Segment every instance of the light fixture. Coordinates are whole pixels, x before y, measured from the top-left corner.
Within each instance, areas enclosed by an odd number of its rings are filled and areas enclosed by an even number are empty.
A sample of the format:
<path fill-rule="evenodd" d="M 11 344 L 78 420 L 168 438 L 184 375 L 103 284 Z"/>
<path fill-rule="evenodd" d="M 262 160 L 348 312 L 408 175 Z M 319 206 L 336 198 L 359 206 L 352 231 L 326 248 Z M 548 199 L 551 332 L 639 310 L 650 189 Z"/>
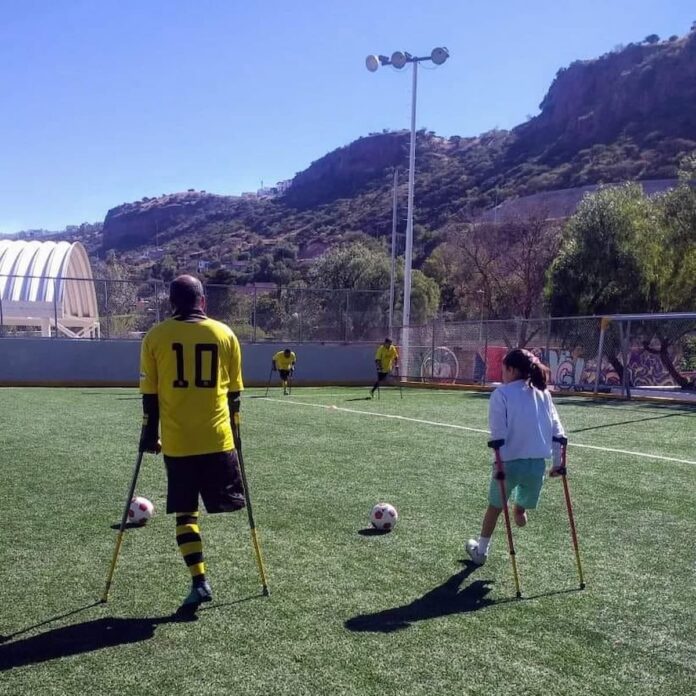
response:
<path fill-rule="evenodd" d="M 368 55 L 365 61 L 366 67 L 370 72 L 376 72 L 380 65 L 380 59 L 375 55 Z"/>
<path fill-rule="evenodd" d="M 432 50 L 431 55 L 431 59 L 434 64 L 438 65 L 442 65 L 449 57 L 449 53 L 446 47 L 437 47 Z"/>
<path fill-rule="evenodd" d="M 390 61 L 393 66 L 398 69 L 402 69 L 406 65 L 407 61 L 407 56 L 403 52 L 399 51 L 395 51 L 392 55 Z"/>

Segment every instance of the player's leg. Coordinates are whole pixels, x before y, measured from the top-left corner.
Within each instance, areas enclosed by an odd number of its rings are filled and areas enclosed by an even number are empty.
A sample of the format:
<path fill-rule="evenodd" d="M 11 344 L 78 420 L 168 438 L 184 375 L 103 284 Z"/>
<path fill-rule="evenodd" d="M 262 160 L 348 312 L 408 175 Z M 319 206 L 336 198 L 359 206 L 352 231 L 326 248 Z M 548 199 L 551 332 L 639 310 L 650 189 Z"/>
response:
<path fill-rule="evenodd" d="M 176 512 L 176 538 L 178 547 L 191 576 L 192 582 L 192 587 L 183 604 L 197 604 L 212 600 L 212 590 L 206 578 L 202 540 L 198 523 L 199 517 L 198 510 L 190 512 Z"/>
<path fill-rule="evenodd" d="M 177 544 L 192 581 L 191 590 L 183 602 L 187 605 L 193 605 L 212 600 L 212 592 L 206 577 L 203 553 L 203 545 L 198 522 L 198 506 L 199 490 L 196 457 L 172 457 L 164 456 L 168 479 L 167 514 L 175 514 L 176 522 L 176 538 Z"/>
<path fill-rule="evenodd" d="M 488 494 L 488 506 L 484 514 L 481 527 L 481 531 L 478 539 L 471 539 L 467 542 L 466 550 L 472 561 L 478 565 L 483 565 L 487 559 L 490 549 L 491 539 L 496 527 L 498 520 L 503 508 L 503 502 L 499 482 L 491 475 Z M 506 475 L 511 475 L 506 465 Z M 509 495 L 510 487 L 505 493 Z"/>
<path fill-rule="evenodd" d="M 380 388 L 380 384 L 386 379 L 388 373 L 379 371 L 377 374 L 377 379 L 373 386 L 369 395 L 373 396 L 375 391 Z"/>
<path fill-rule="evenodd" d="M 279 370 L 279 374 L 281 379 L 281 383 L 283 388 L 283 394 L 287 396 L 288 390 L 288 382 L 289 370 Z"/>
<path fill-rule="evenodd" d="M 517 472 L 516 477 L 517 484 L 511 498 L 513 502 L 513 512 L 515 523 L 518 527 L 526 526 L 528 519 L 527 511 L 536 509 L 543 485 L 545 474 L 545 461 L 541 459 L 527 459 L 525 460 L 517 460 L 516 465 Z"/>
<path fill-rule="evenodd" d="M 207 512 L 213 514 L 225 512 L 232 512 L 243 509 L 245 505 L 244 491 L 239 463 L 236 451 L 232 451 L 203 455 L 198 458 L 200 462 L 201 480 L 200 494 Z"/>

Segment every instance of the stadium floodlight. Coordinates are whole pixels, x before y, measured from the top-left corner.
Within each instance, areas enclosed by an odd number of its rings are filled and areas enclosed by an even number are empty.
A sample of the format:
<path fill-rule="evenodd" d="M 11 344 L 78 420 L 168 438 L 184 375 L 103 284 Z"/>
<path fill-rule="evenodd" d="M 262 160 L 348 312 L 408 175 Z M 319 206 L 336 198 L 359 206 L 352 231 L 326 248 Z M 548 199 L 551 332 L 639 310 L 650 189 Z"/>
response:
<path fill-rule="evenodd" d="M 449 53 L 446 47 L 437 47 L 432 50 L 430 58 L 432 62 L 436 65 L 442 65 L 449 57 Z"/>
<path fill-rule="evenodd" d="M 407 221 L 404 267 L 404 290 L 402 324 L 403 328 L 401 346 L 402 363 L 405 367 L 407 376 L 409 361 L 409 334 L 412 276 L 413 232 L 413 219 L 414 197 L 416 128 L 417 74 L 418 63 L 428 61 L 436 65 L 442 65 L 449 57 L 449 51 L 444 47 L 435 47 L 429 56 L 418 57 L 404 51 L 395 51 L 390 58 L 381 54 L 376 56 L 372 55 L 368 56 L 365 62 L 367 69 L 371 72 L 375 72 L 380 65 L 391 65 L 398 69 L 402 69 L 410 62 L 413 66 L 410 146 Z"/>
<path fill-rule="evenodd" d="M 368 55 L 365 62 L 366 64 L 366 68 L 371 72 L 376 72 L 380 65 L 379 57 L 375 55 Z"/>
<path fill-rule="evenodd" d="M 398 69 L 402 69 L 407 64 L 408 60 L 406 54 L 400 51 L 397 51 L 392 54 L 390 62 L 394 67 Z"/>

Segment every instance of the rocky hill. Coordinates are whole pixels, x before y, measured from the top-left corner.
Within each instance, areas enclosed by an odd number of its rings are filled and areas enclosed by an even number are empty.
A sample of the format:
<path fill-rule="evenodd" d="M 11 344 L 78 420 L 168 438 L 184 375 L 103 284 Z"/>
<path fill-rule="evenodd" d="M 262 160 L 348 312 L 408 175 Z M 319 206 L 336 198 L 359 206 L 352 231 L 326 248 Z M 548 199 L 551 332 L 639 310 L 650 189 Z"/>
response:
<path fill-rule="evenodd" d="M 416 256 L 419 263 L 437 243 L 440 229 L 451 220 L 474 219 L 499 203 L 544 192 L 629 180 L 674 179 L 680 158 L 696 149 L 696 31 L 683 38 L 634 44 L 591 61 L 578 61 L 560 70 L 540 105 L 540 114 L 510 131 L 492 131 L 477 137 L 440 137 L 424 130 L 418 133 L 416 192 Z M 290 188 L 282 198 L 259 200 L 190 191 L 122 205 L 109 211 L 104 222 L 101 254 L 112 247 L 131 264 L 147 265 L 164 254 L 177 266 L 189 268 L 193 259 L 203 259 L 213 268 L 224 266 L 266 281 L 273 275 L 272 261 L 292 272 L 328 246 L 354 235 L 387 236 L 391 228 L 391 189 L 394 167 L 401 169 L 399 197 L 405 210 L 409 134 L 405 131 L 374 133 L 326 155 L 295 176 Z M 268 256 L 264 272 L 254 268 L 254 261 Z"/>

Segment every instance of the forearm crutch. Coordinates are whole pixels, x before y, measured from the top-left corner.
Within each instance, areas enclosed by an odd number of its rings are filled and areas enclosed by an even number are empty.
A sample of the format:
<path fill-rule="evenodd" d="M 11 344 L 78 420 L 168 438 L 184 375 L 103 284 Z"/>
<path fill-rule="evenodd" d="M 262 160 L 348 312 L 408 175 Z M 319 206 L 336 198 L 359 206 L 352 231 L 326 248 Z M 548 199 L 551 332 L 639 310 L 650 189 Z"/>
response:
<path fill-rule="evenodd" d="M 505 480 L 505 472 L 502 459 L 500 453 L 500 449 L 503 445 L 505 441 L 501 439 L 489 441 L 488 446 L 494 450 L 495 458 L 495 466 L 494 477 L 499 484 L 504 516 L 509 553 L 511 561 L 516 591 L 516 597 L 521 598 L 521 593 L 519 577 L 516 561 L 516 556 L 513 539 L 508 507 Z"/>
<path fill-rule="evenodd" d="M 556 476 L 560 475 L 562 478 L 564 494 L 569 521 L 573 546 L 575 554 L 579 580 L 579 585 L 580 589 L 585 589 L 585 584 L 580 554 L 576 528 L 573 510 L 567 478 L 567 460 L 566 456 L 568 440 L 564 437 L 553 437 L 554 441 L 559 443 L 561 448 L 561 465 L 559 469 L 552 469 L 553 475 Z"/>

